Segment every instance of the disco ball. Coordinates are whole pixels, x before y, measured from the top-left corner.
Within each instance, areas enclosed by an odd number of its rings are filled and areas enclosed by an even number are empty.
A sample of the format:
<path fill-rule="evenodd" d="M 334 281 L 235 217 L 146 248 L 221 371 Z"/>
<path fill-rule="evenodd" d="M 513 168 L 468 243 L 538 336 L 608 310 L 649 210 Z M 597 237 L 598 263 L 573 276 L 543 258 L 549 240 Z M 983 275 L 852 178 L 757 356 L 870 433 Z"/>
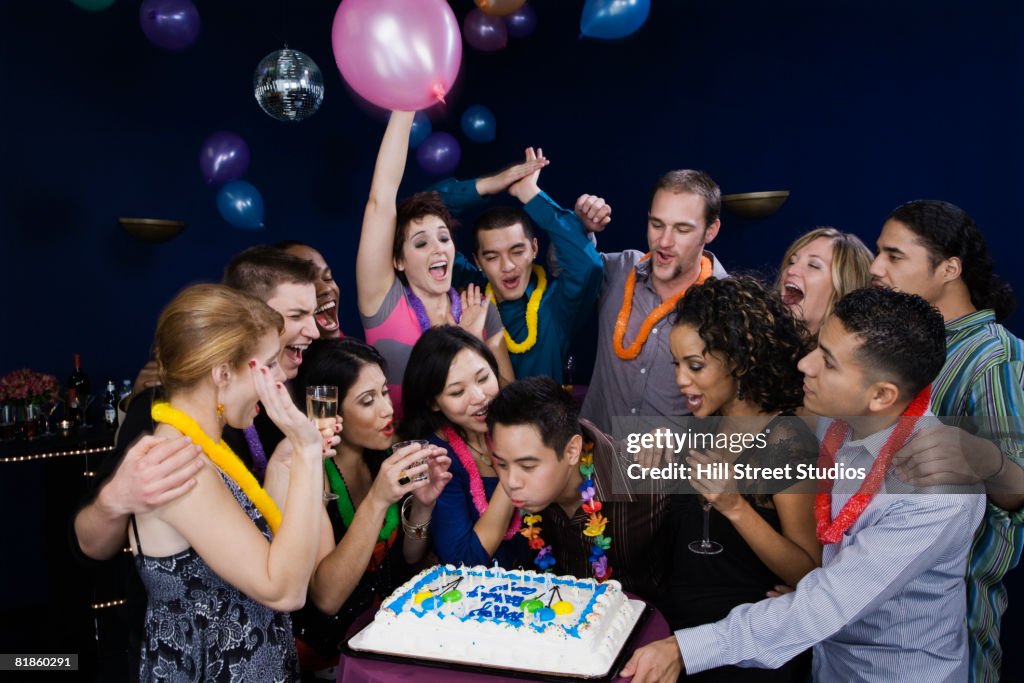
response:
<path fill-rule="evenodd" d="M 301 121 L 316 113 L 323 99 L 324 85 L 320 69 L 307 54 L 287 48 L 268 54 L 259 64 L 253 76 L 254 95 L 259 105 L 269 116 L 280 121 L 295 122 Z"/>

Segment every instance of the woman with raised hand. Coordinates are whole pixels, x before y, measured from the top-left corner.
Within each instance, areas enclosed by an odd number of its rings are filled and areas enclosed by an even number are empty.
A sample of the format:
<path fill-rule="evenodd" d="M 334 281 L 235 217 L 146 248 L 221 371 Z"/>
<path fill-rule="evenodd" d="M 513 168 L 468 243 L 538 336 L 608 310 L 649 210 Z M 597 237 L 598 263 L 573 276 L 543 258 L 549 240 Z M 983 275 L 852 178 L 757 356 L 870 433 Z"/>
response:
<path fill-rule="evenodd" d="M 748 276 L 723 279 L 709 278 L 704 284 L 693 286 L 677 304 L 670 342 L 678 385 L 696 421 L 689 425 L 694 431 L 715 434 L 715 443 L 738 444 L 712 450 L 691 450 L 684 457 L 690 469 L 690 482 L 700 496 L 673 495 L 669 524 L 673 537 L 665 611 L 673 630 L 720 620 L 736 605 L 760 600 L 779 583 L 793 585 L 821 563 L 821 547 L 816 537 L 814 513 L 815 484 L 799 478 L 797 466 L 817 463 L 817 441 L 801 419 L 792 416 L 803 400 L 803 378 L 796 365 L 810 347 L 805 328 L 791 314 L 778 295 Z M 799 657 L 778 670 L 722 668 L 696 676 L 700 681 L 805 681 L 807 676 L 808 657 Z M 733 478 L 732 472 L 757 468 L 790 468 L 789 479 Z"/>
<path fill-rule="evenodd" d="M 498 480 L 491 456 L 491 445 L 486 422 L 488 406 L 499 391 L 498 366 L 488 347 L 475 336 L 454 325 L 428 329 L 413 348 L 403 380 L 404 415 L 399 430 L 404 439 L 425 439 L 445 449 L 451 458 L 451 480 L 438 498 L 431 522 L 431 532 L 434 550 L 443 564 L 490 565 L 493 561 L 512 569 L 521 558 L 526 542 L 517 532 L 521 525 L 520 517 Z"/>
<path fill-rule="evenodd" d="M 311 586 L 311 600 L 294 617 L 302 669 L 312 671 L 330 667 L 338 658 L 339 646 L 354 618 L 378 604 L 412 574 L 411 567 L 422 560 L 429 549 L 429 526 L 436 499 L 452 476 L 448 471 L 449 457 L 438 446 L 407 446 L 389 455 L 394 433 L 393 408 L 385 377 L 383 359 L 376 349 L 356 339 L 321 339 L 311 345 L 292 387 L 297 402 L 304 401 L 306 387 L 316 385 L 338 386 L 338 412 L 344 426 L 334 455 L 324 461 L 330 489 L 338 497 L 326 505 L 331 524 L 333 549 L 318 563 Z M 426 464 L 413 464 L 424 459 Z"/>
<path fill-rule="evenodd" d="M 168 401 L 153 405 L 156 437 L 190 439 L 202 453 L 207 466 L 198 470 L 194 487 L 182 496 L 131 519 L 131 544 L 148 597 L 139 680 L 201 681 L 293 680 L 297 677 L 296 654 L 289 612 L 302 606 L 316 561 L 321 531 L 324 437 L 294 405 L 283 384 L 284 376 L 278 364 L 283 318 L 264 302 L 222 285 L 197 285 L 184 290 L 162 311 L 155 336 L 156 358 Z M 248 428 L 258 411 L 260 402 L 292 446 L 288 477 L 278 479 L 279 468 L 268 472 L 266 486 L 284 500 L 278 506 L 221 438 L 223 427 Z"/>
<path fill-rule="evenodd" d="M 387 362 L 389 387 L 397 404 L 401 399 L 401 381 L 411 349 L 424 331 L 438 325 L 457 324 L 485 341 L 496 357 L 501 376 L 507 380 L 514 378 L 503 336 L 503 327 L 497 310 L 491 302 L 483 298 L 479 287 L 471 285 L 459 295 L 451 286 L 455 257 L 451 215 L 436 192 L 420 192 L 397 203 L 397 193 L 403 176 L 413 115 L 409 112 L 393 112 L 380 147 L 364 217 L 356 262 L 357 302 L 368 342 L 378 348 Z M 510 183 L 542 167 L 546 160 L 534 160 L 517 165 L 507 173 Z"/>
<path fill-rule="evenodd" d="M 834 304 L 848 292 L 872 285 L 869 270 L 874 257 L 871 251 L 855 234 L 842 232 L 832 227 L 819 227 L 800 236 L 788 248 L 780 265 L 775 286 L 783 301 L 797 319 L 803 321 L 812 337 L 816 337 L 824 319 L 832 310 Z"/>

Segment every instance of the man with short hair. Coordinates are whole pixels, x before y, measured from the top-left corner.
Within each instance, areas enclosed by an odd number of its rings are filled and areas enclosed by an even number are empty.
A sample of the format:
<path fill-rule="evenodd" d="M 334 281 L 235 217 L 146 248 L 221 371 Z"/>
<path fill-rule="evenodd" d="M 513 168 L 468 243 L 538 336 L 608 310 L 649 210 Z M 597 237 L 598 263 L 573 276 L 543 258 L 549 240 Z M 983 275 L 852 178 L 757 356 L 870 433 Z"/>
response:
<path fill-rule="evenodd" d="M 877 241 L 878 254 L 871 267 L 875 285 L 920 295 L 940 310 L 945 322 L 947 360 L 933 383 L 932 410 L 941 417 L 952 417 L 986 439 L 973 437 L 953 427 L 939 427 L 924 431 L 896 456 L 907 479 L 917 485 L 984 482 L 990 503 L 974 540 L 968 567 L 968 617 L 972 681 L 999 681 L 1001 664 L 999 625 L 1008 600 L 1002 577 L 1019 562 L 1024 541 L 1024 448 L 1013 425 L 1024 409 L 1024 343 L 996 321 L 1007 318 L 1015 306 L 1011 288 L 994 275 L 991 257 L 975 222 L 961 208 L 944 201 L 920 200 L 901 205 L 890 214 Z"/>
<path fill-rule="evenodd" d="M 108 560 L 124 548 L 127 540 L 127 526 L 130 515 L 150 510 L 182 495 L 195 484 L 194 475 L 202 465 L 197 447 L 186 440 L 165 441 L 148 435 L 130 446 L 110 478 L 96 477 L 102 484 L 91 502 L 78 511 L 74 520 L 74 539 L 84 555 L 95 560 Z M 313 315 L 316 304 L 316 267 L 310 262 L 272 247 L 260 245 L 246 249 L 231 260 L 224 271 L 223 284 L 260 298 L 282 315 L 285 323 L 281 336 L 282 349 L 279 361 L 288 380 L 296 376 L 305 348 L 319 336 Z M 148 412 L 151 401 L 136 399 L 129 408 L 129 415 L 117 438 L 122 449 L 152 427 Z M 239 447 L 234 450 L 249 462 L 249 448 Z M 264 437 L 263 441 L 269 446 L 278 442 Z"/>
<path fill-rule="evenodd" d="M 665 544 L 658 539 L 668 513 L 668 496 L 657 490 L 640 495 L 630 489 L 626 471 L 631 462 L 620 457 L 611 438 L 580 417 L 576 402 L 551 377 L 533 377 L 508 384 L 489 405 L 487 419 L 493 442 L 493 460 L 500 482 L 515 506 L 524 510 L 524 533 L 530 540 L 538 571 L 548 570 L 561 574 L 602 579 L 613 577 L 627 589 L 649 600 L 656 598 L 665 561 Z M 601 530 L 596 534 L 585 533 L 598 525 Z"/>
<path fill-rule="evenodd" d="M 963 579 L 971 539 L 985 509 L 980 487 L 946 487 L 942 490 L 914 489 L 893 475 L 889 459 L 928 415 L 929 384 L 946 361 L 942 316 L 920 297 L 888 290 L 867 288 L 852 292 L 839 301 L 821 329 L 818 347 L 798 363 L 805 377 L 806 408 L 819 415 L 838 416 L 823 424 L 822 467 L 865 471 L 860 479 L 835 478 L 817 511 L 818 535 L 823 544 L 822 566 L 809 572 L 789 594 L 735 607 L 722 621 L 687 629 L 637 650 L 620 674 L 638 683 L 674 683 L 681 669 L 690 674 L 725 665 L 775 668 L 813 644 L 813 680 L 825 683 L 854 680 L 955 682 L 967 677 L 966 590 Z"/>
<path fill-rule="evenodd" d="M 704 248 L 719 234 L 721 196 L 719 186 L 705 173 L 695 170 L 678 170 L 667 173 L 653 187 L 649 208 L 647 228 L 648 254 L 635 250 L 600 254 L 604 264 L 604 283 L 599 299 L 597 352 L 593 374 L 581 414 L 604 431 L 612 431 L 612 418 L 660 415 L 686 415 L 685 403 L 675 383 L 669 341 L 672 311 L 676 302 L 692 284 L 702 282 L 711 276 L 726 277 L 727 273 L 716 257 Z"/>
<path fill-rule="evenodd" d="M 601 286 L 603 272 L 601 259 L 576 214 L 562 208 L 538 187 L 539 170 L 511 184 L 508 193 L 522 203 L 523 210 L 510 207 L 494 207 L 481 214 L 473 224 L 474 260 L 488 280 L 487 291 L 496 304 L 505 328 L 505 340 L 517 379 L 545 374 L 560 383 L 573 334 L 589 313 Z M 544 231 L 553 245 L 560 270 L 556 277 L 534 262 L 538 254 L 538 242 L 534 234 L 534 222 Z M 537 157 L 531 148 L 526 158 Z"/>

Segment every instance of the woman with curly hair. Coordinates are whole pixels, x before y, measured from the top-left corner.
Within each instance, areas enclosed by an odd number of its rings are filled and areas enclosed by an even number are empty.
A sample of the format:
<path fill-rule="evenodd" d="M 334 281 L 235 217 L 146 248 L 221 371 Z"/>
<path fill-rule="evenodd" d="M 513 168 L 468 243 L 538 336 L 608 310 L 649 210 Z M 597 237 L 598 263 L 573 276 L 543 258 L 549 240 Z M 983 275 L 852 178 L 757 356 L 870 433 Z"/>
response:
<path fill-rule="evenodd" d="M 793 317 L 779 296 L 748 276 L 719 280 L 711 277 L 702 285 L 692 287 L 677 305 L 670 340 L 678 384 L 690 411 L 700 420 L 691 426 L 695 432 L 715 434 L 715 444 L 734 444 L 716 451 L 689 451 L 690 482 L 699 496 L 675 496 L 670 513 L 674 538 L 665 609 L 673 630 L 718 621 L 736 605 L 760 600 L 779 583 L 793 585 L 821 563 L 821 549 L 815 534 L 813 482 L 796 482 L 797 465 L 817 462 L 817 441 L 801 419 L 792 416 L 802 402 L 803 380 L 796 363 L 810 348 L 805 327 Z M 810 657 L 805 654 L 778 670 L 723 668 L 692 677 L 702 681 L 805 681 Z M 790 465 L 791 478 L 775 480 L 700 476 L 696 466 L 715 464 L 731 474 L 738 465 L 776 468 Z M 710 515 L 710 538 L 720 544 L 720 552 L 700 555 L 690 542 L 703 537 L 704 514 Z"/>
<path fill-rule="evenodd" d="M 855 235 L 826 226 L 816 228 L 798 237 L 787 250 L 781 262 L 774 287 L 797 319 L 803 321 L 810 333 L 816 336 L 824 319 L 831 311 L 835 303 L 848 292 L 871 285 L 872 277 L 869 271 L 874 257 L 870 249 Z"/>

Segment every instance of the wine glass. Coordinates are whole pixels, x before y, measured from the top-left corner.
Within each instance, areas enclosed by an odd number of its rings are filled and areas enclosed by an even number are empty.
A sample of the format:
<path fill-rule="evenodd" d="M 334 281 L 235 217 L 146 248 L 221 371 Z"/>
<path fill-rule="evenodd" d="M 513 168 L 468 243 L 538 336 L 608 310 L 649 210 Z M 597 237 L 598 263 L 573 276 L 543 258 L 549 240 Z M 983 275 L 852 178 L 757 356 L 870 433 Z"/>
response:
<path fill-rule="evenodd" d="M 689 550 L 694 553 L 705 555 L 714 555 L 722 552 L 723 547 L 720 543 L 710 540 L 709 534 L 710 512 L 714 505 L 701 495 L 701 504 L 703 512 L 703 536 L 701 540 L 692 541 L 688 546 Z"/>
<path fill-rule="evenodd" d="M 322 430 L 331 426 L 336 422 L 338 413 L 338 386 L 314 385 L 306 388 L 306 399 L 307 415 L 316 425 L 317 429 Z M 329 489 L 329 483 L 325 476 L 324 483 L 323 501 L 328 502 L 338 499 L 338 495 Z"/>

